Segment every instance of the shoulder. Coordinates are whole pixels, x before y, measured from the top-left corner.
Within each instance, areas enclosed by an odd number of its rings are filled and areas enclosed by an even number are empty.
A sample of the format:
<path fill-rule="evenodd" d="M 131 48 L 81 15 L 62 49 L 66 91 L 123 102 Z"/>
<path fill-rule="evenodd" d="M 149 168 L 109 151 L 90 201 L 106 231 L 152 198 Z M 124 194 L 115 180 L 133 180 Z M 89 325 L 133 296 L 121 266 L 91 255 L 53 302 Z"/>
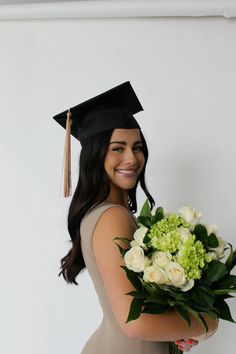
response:
<path fill-rule="evenodd" d="M 119 205 L 113 204 L 104 205 L 104 209 L 101 212 L 97 221 L 96 225 L 94 229 L 94 239 L 98 238 L 100 233 L 109 235 L 103 240 L 105 241 L 108 239 L 116 236 L 121 235 L 131 238 L 133 234 L 137 227 L 135 223 L 134 219 L 130 211 L 124 207 Z"/>

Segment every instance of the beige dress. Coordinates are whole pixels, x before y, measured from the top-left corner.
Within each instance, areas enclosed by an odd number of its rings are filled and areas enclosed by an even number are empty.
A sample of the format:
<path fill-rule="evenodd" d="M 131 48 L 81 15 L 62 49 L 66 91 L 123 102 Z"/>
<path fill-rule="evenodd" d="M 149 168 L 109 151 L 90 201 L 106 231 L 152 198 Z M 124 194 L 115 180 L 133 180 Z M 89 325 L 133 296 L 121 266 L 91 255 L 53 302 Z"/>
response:
<path fill-rule="evenodd" d="M 109 208 L 118 205 L 106 203 L 103 203 L 85 215 L 82 221 L 80 230 L 81 232 L 81 243 L 82 251 L 86 266 L 94 285 L 101 306 L 103 311 L 103 318 L 101 323 L 97 330 L 92 335 L 87 342 L 82 350 L 81 354 L 159 354 L 168 354 L 168 342 L 152 342 L 129 338 L 121 329 L 114 315 L 108 298 L 103 283 L 100 273 L 97 266 L 92 246 L 92 237 L 95 226 L 103 212 Z M 132 213 L 130 213 L 135 223 L 136 223 L 135 218 Z M 117 250 L 119 252 L 118 247 Z"/>

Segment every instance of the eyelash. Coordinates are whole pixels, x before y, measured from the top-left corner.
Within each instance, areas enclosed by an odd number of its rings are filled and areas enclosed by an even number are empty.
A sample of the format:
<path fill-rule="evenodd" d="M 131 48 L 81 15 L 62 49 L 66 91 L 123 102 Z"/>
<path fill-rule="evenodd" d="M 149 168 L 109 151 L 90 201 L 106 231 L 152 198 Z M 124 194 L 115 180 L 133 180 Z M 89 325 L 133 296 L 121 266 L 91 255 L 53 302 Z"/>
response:
<path fill-rule="evenodd" d="M 122 151 L 123 151 L 123 148 L 121 147 L 115 147 L 117 148 L 113 148 L 112 151 L 119 151 L 117 152 Z M 138 147 L 134 147 L 133 150 L 138 150 L 139 153 L 139 151 L 143 151 L 143 150 L 142 146 L 136 146 Z"/>

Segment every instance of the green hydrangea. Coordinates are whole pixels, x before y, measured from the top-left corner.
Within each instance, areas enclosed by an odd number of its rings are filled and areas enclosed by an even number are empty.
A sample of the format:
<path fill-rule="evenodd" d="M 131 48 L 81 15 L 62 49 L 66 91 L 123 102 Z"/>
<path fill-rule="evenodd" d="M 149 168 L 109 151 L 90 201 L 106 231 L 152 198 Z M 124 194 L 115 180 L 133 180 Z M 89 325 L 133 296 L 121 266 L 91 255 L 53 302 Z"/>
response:
<path fill-rule="evenodd" d="M 181 239 L 179 234 L 177 230 L 173 230 L 162 236 L 157 236 L 155 235 L 151 238 L 150 243 L 153 248 L 160 251 L 173 253 L 177 251 L 181 245 Z"/>
<path fill-rule="evenodd" d="M 178 233 L 178 227 L 182 226 L 188 228 L 189 226 L 182 217 L 174 214 L 172 214 L 167 217 L 152 225 L 148 235 L 150 239 L 150 245 L 155 249 L 162 251 L 168 251 L 172 253 L 179 249 L 180 243 L 180 237 Z"/>
<path fill-rule="evenodd" d="M 188 278 L 193 279 L 200 279 L 201 277 L 202 270 L 206 264 L 206 263 L 210 262 L 210 258 L 209 258 L 203 245 L 201 241 L 196 241 L 195 235 L 192 235 L 183 245 L 180 249 L 179 253 L 176 255 L 175 260 L 183 267 Z"/>
<path fill-rule="evenodd" d="M 170 214 L 169 216 L 159 221 L 151 226 L 150 231 L 150 236 L 162 236 L 167 233 L 176 229 L 181 226 L 188 228 L 189 228 L 189 224 L 184 221 L 184 219 L 180 216 L 174 214 Z"/>

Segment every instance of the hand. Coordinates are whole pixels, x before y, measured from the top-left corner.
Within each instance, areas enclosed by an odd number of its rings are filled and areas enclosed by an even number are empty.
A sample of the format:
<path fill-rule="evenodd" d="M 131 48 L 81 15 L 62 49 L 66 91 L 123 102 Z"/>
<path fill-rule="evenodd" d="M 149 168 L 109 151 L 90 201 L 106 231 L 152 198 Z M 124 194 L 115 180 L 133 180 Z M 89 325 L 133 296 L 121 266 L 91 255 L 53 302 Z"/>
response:
<path fill-rule="evenodd" d="M 178 347 L 179 350 L 189 352 L 192 348 L 194 346 L 198 344 L 199 342 L 199 341 L 192 338 L 191 338 L 184 340 L 185 339 L 177 340 L 175 342 L 175 344 L 179 346 Z"/>

